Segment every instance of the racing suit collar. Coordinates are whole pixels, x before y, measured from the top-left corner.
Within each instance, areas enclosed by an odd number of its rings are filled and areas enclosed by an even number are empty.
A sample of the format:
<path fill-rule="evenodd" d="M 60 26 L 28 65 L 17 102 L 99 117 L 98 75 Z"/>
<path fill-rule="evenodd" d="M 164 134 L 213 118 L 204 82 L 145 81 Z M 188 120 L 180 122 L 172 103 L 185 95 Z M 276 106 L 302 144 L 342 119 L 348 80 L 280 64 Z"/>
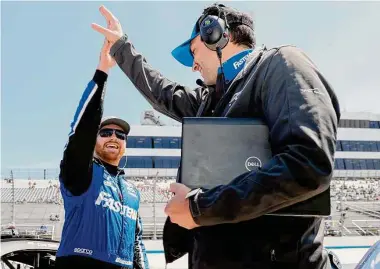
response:
<path fill-rule="evenodd" d="M 249 56 L 253 51 L 253 49 L 248 49 L 240 52 L 236 54 L 230 58 L 222 64 L 224 74 L 226 82 L 226 84 L 229 84 L 245 66 L 246 63 Z M 219 75 L 222 71 L 221 67 L 220 66 L 218 69 L 218 73 Z"/>
<path fill-rule="evenodd" d="M 120 169 L 118 166 L 112 165 L 104 161 L 99 159 L 98 157 L 94 157 L 95 161 L 100 165 L 104 166 L 104 167 L 110 175 L 114 176 L 119 175 L 124 173 L 123 169 Z"/>

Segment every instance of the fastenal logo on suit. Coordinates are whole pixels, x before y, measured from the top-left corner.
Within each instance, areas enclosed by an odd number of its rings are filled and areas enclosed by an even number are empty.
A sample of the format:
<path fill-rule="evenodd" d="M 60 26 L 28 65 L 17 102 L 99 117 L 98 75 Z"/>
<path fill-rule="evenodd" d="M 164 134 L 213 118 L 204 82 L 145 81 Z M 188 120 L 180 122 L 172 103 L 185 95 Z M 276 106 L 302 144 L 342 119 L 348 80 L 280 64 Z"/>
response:
<path fill-rule="evenodd" d="M 256 169 L 261 167 L 262 165 L 262 163 L 260 159 L 254 156 L 252 156 L 248 158 L 245 163 L 245 166 L 248 171 L 256 170 Z"/>

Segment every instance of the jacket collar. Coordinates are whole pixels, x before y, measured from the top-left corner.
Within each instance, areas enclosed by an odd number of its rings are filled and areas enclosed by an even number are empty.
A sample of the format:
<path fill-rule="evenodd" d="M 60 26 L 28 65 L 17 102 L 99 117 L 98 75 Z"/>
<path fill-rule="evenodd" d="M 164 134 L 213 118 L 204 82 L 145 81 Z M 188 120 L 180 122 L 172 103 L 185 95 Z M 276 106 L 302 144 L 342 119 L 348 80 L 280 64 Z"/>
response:
<path fill-rule="evenodd" d="M 246 59 L 246 63 L 244 67 L 236 76 L 233 81 L 229 84 L 228 88 L 225 92 L 224 95 L 228 92 L 229 92 L 233 85 L 237 82 L 243 78 L 254 68 L 261 58 L 262 55 L 266 49 L 265 47 L 261 49 L 255 49 L 255 51 L 249 54 L 248 58 Z"/>
<path fill-rule="evenodd" d="M 124 175 L 124 169 L 121 169 L 121 168 L 110 164 L 106 162 L 102 161 L 97 157 L 94 157 L 93 159 L 95 163 L 102 167 L 106 170 L 106 172 L 114 176 L 117 175 Z"/>
<path fill-rule="evenodd" d="M 252 70 L 252 69 L 258 62 L 260 60 L 263 53 L 266 49 L 267 48 L 257 48 L 259 49 L 255 49 L 255 51 L 250 54 L 246 60 L 246 64 L 245 65 L 242 69 L 237 75 L 233 81 L 238 80 L 242 78 L 248 73 Z"/>
<path fill-rule="evenodd" d="M 236 54 L 230 58 L 222 64 L 223 71 L 227 85 L 230 83 L 245 66 L 248 58 L 253 51 L 252 49 L 248 49 L 240 52 Z M 218 73 L 219 75 L 222 71 L 221 67 L 220 66 L 218 69 Z"/>

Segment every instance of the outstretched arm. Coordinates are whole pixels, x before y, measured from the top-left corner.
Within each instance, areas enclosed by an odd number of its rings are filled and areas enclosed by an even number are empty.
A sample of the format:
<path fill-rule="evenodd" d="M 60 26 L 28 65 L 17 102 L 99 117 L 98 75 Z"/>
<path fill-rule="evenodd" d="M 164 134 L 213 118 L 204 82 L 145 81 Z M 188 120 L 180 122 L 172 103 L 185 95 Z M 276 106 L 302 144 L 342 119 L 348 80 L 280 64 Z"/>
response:
<path fill-rule="evenodd" d="M 99 64 L 93 78 L 88 84 L 81 98 L 73 119 L 69 135 L 68 141 L 64 149 L 63 158 L 60 165 L 60 180 L 66 190 L 70 192 L 68 195 L 78 196 L 84 193 L 90 185 L 92 177 L 92 164 L 93 154 L 96 142 L 98 129 L 100 124 L 103 112 L 104 89 L 108 74 L 109 69 L 116 64 L 109 54 L 110 43 L 105 42 L 101 54 Z"/>
<path fill-rule="evenodd" d="M 170 80 L 164 77 L 161 73 L 150 66 L 147 62 L 146 58 L 135 49 L 131 42 L 128 41 L 127 35 L 124 35 L 119 20 L 107 9 L 103 5 L 99 8 L 101 13 L 109 23 L 107 28 L 92 23 L 92 28 L 106 37 L 113 45 L 111 48 L 111 54 L 115 59 L 121 69 L 154 109 L 178 121 L 183 117 L 188 117 L 195 116 L 199 108 L 201 103 L 207 92 L 204 88 L 200 87 L 193 90 Z"/>

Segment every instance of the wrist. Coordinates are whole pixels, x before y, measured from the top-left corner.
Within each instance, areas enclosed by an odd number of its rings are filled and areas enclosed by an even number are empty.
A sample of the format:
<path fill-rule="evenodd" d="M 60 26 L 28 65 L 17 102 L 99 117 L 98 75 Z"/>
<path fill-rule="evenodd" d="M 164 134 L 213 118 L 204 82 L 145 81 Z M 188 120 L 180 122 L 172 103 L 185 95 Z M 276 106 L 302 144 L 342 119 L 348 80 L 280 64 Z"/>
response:
<path fill-rule="evenodd" d="M 110 55 L 115 58 L 116 53 L 118 52 L 121 47 L 122 47 L 127 43 L 128 39 L 128 35 L 126 34 L 124 34 L 113 44 L 110 50 Z"/>
<path fill-rule="evenodd" d="M 195 220 L 201 215 L 201 211 L 199 207 L 198 202 L 199 195 L 203 193 L 203 190 L 199 188 L 198 188 L 190 191 L 186 196 L 189 202 L 190 211 L 193 218 Z"/>
<path fill-rule="evenodd" d="M 93 75 L 93 80 L 96 84 L 100 85 L 104 85 L 104 84 L 106 81 L 108 77 L 108 74 L 98 69 L 95 72 L 94 77 Z"/>
<path fill-rule="evenodd" d="M 100 63 L 99 63 L 97 67 L 97 70 L 99 70 L 107 74 L 109 73 L 110 67 L 104 64 Z"/>

